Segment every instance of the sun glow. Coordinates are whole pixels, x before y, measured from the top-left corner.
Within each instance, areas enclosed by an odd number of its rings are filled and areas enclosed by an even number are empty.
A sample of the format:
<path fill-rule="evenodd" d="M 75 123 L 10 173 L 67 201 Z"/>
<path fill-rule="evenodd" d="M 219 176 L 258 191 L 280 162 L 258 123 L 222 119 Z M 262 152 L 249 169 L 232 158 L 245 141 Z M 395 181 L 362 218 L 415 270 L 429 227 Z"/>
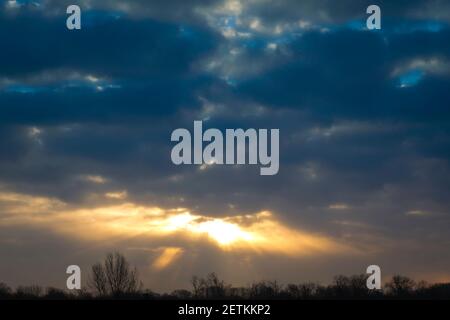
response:
<path fill-rule="evenodd" d="M 227 245 L 241 240 L 246 241 L 250 241 L 254 238 L 247 232 L 243 231 L 238 225 L 230 223 L 216 219 L 199 224 L 196 232 L 202 232 L 208 234 L 208 236 L 216 241 L 221 245 Z"/>
<path fill-rule="evenodd" d="M 173 263 L 182 253 L 184 251 L 180 248 L 174 247 L 170 247 L 168 248 L 164 248 L 163 247 L 162 252 L 158 258 L 153 262 L 152 267 L 159 270 L 163 269 L 167 267 Z"/>
<path fill-rule="evenodd" d="M 187 242 L 210 243 L 225 251 L 234 250 L 253 251 L 259 253 L 269 252 L 292 256 L 301 256 L 314 254 L 335 253 L 354 250 L 330 238 L 290 227 L 282 223 L 275 215 L 268 211 L 263 211 L 258 213 L 225 217 L 213 217 L 190 213 L 188 209 L 183 208 L 167 209 L 137 205 L 129 202 L 118 205 L 113 205 L 94 207 L 74 208 L 63 202 L 54 199 L 11 193 L 0 193 L 0 208 L 4 209 L 0 217 L 0 225 L 26 225 L 30 227 L 45 228 L 64 235 L 81 239 L 85 241 L 120 241 L 124 239 L 138 239 L 150 243 L 154 241 L 170 241 L 170 248 L 184 248 Z M 180 251 L 172 249 L 164 251 L 154 268 L 162 268 L 179 256 Z"/>
<path fill-rule="evenodd" d="M 250 233 L 244 231 L 236 224 L 219 219 L 210 218 L 210 219 L 200 216 L 193 215 L 188 212 L 174 215 L 160 222 L 162 226 L 162 229 L 171 232 L 182 231 L 186 231 L 194 235 L 206 235 L 215 241 L 220 245 L 226 246 L 239 241 L 251 241 L 252 237 Z"/>

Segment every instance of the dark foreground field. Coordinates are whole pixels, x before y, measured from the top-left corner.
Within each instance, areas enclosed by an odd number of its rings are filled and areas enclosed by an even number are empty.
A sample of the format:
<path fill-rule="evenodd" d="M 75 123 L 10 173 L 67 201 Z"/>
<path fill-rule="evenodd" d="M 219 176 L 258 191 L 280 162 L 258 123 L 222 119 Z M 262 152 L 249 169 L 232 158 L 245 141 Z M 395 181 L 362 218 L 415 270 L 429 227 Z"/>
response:
<path fill-rule="evenodd" d="M 338 299 L 377 300 L 415 300 L 419 299 L 434 300 L 450 300 L 450 283 L 443 283 L 429 284 L 423 281 L 417 282 L 407 277 L 399 275 L 394 276 L 382 286 L 381 290 L 369 290 L 367 286 L 367 274 L 349 276 L 340 275 L 335 277 L 331 284 L 323 285 L 315 283 L 281 284 L 276 281 L 264 281 L 253 283 L 245 287 L 236 287 L 221 280 L 215 273 L 211 273 L 205 277 L 192 276 L 190 289 L 181 289 L 168 293 L 157 293 L 145 288 L 139 278 L 137 269 L 131 267 L 125 257 L 119 253 L 109 253 L 102 262 L 93 265 L 87 285 L 77 290 L 64 290 L 50 287 L 44 288 L 36 285 L 20 286 L 14 290 L 0 280 L 0 300 L 108 300 L 112 299 L 129 300 L 241 300 L 334 300 Z"/>

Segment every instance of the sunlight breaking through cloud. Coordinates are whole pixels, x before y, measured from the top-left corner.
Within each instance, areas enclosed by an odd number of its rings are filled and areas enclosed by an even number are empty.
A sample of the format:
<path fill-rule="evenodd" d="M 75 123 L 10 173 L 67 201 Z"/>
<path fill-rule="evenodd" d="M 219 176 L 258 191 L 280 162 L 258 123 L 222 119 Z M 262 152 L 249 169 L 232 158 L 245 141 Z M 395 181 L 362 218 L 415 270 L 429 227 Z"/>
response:
<path fill-rule="evenodd" d="M 182 248 L 174 247 L 169 247 L 167 248 L 163 248 L 161 253 L 159 257 L 153 262 L 152 267 L 158 270 L 164 269 L 170 265 L 183 253 L 183 249 Z"/>
<path fill-rule="evenodd" d="M 329 253 L 340 253 L 354 250 L 328 237 L 306 232 L 284 225 L 275 215 L 268 211 L 264 211 L 253 214 L 219 218 L 196 214 L 192 214 L 189 210 L 184 208 L 168 209 L 140 206 L 131 202 L 110 206 L 103 206 L 92 208 L 74 208 L 58 200 L 14 193 L 2 192 L 0 196 L 0 206 L 3 210 L 0 216 L 0 226 L 24 226 L 45 229 L 70 237 L 92 242 L 103 241 L 110 239 L 124 239 L 138 237 L 144 239 L 172 239 L 179 242 L 180 247 L 187 242 L 201 242 L 210 243 L 224 251 L 250 251 L 256 253 L 274 253 L 289 256 L 299 256 Z M 169 248 L 165 250 L 154 263 L 155 268 L 160 269 L 170 264 L 180 253 L 182 248 L 175 250 Z"/>

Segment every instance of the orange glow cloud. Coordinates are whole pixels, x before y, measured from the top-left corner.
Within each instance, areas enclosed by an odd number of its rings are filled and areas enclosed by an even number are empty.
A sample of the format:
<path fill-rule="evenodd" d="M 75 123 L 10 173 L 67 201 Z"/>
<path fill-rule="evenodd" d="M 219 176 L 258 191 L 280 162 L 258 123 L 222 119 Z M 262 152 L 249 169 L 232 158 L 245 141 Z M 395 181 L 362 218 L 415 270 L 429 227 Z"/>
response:
<path fill-rule="evenodd" d="M 73 208 L 59 200 L 12 193 L 0 193 L 0 205 L 4 213 L 0 217 L 0 225 L 25 225 L 40 228 L 46 228 L 58 233 L 88 241 L 104 241 L 110 239 L 114 239 L 138 237 L 152 239 L 171 239 L 176 236 L 181 238 L 185 241 L 200 241 L 212 243 L 224 251 L 239 250 L 245 250 L 261 253 L 265 252 L 282 254 L 289 256 L 299 256 L 328 253 L 329 254 L 353 251 L 355 250 L 329 238 L 289 227 L 280 222 L 271 212 L 265 211 L 254 214 L 219 218 L 190 213 L 188 209 L 178 208 L 169 210 L 156 207 L 150 207 L 140 206 L 129 202 L 118 205 L 96 207 L 92 208 Z M 174 261 L 181 252 L 179 248 L 167 248 L 154 263 L 154 267 L 158 269 L 164 268 Z"/>
<path fill-rule="evenodd" d="M 183 251 L 181 248 L 173 247 L 169 247 L 167 248 L 163 248 L 161 255 L 154 261 L 152 265 L 153 267 L 154 268 L 159 270 L 167 267 L 171 264 L 181 255 Z"/>

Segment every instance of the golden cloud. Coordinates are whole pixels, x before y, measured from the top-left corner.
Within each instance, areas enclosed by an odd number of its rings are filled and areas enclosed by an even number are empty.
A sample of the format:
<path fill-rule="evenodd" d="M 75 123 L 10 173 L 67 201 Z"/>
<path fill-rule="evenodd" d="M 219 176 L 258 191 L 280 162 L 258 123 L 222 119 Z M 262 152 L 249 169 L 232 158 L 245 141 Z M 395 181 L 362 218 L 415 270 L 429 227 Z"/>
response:
<path fill-rule="evenodd" d="M 6 192 L 0 192 L 0 207 L 4 209 L 0 215 L 0 226 L 17 225 L 24 225 L 40 228 L 44 228 L 64 235 L 88 241 L 104 241 L 110 239 L 119 239 L 136 237 L 152 239 L 167 239 L 180 237 L 185 241 L 195 241 L 212 243 L 222 250 L 227 251 L 245 250 L 257 253 L 272 253 L 295 257 L 299 256 L 323 254 L 332 254 L 353 251 L 350 247 L 328 237 L 304 231 L 285 225 L 272 213 L 268 211 L 263 211 L 255 214 L 216 218 L 205 215 L 195 214 L 184 208 L 167 209 L 143 206 L 128 202 L 117 205 L 102 206 L 91 208 L 74 208 L 56 199 Z M 164 268 L 177 258 L 183 249 L 170 247 L 164 250 L 154 263 L 154 267 L 158 269 Z"/>

